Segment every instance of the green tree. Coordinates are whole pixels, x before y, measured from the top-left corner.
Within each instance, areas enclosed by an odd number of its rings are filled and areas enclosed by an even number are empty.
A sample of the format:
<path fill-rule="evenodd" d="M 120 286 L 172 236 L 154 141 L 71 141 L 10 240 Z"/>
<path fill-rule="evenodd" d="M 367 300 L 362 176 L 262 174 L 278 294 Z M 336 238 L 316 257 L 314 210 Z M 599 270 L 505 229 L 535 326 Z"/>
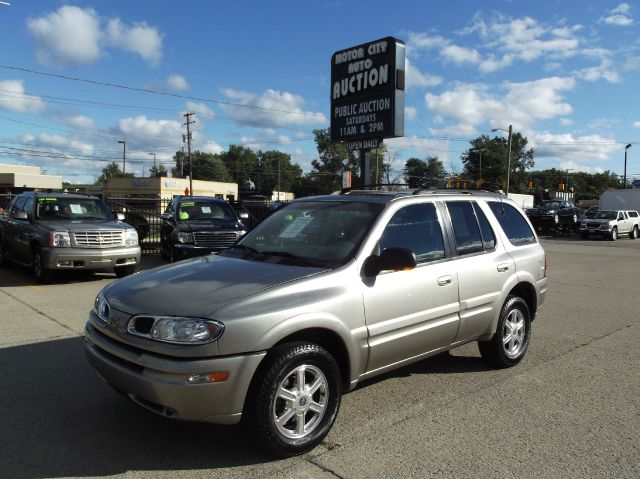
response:
<path fill-rule="evenodd" d="M 254 180 L 258 191 L 266 195 L 270 196 L 273 191 L 279 191 L 290 192 L 300 180 L 302 176 L 302 170 L 300 166 L 292 163 L 290 155 L 284 152 L 271 150 L 272 151 L 259 151 L 257 154 L 257 171 Z"/>
<path fill-rule="evenodd" d="M 258 163 L 258 157 L 254 151 L 245 147 L 237 145 L 231 145 L 227 151 L 223 152 L 219 155 L 229 173 L 232 180 L 238 184 L 240 190 L 247 189 L 248 182 L 250 181 L 257 185 L 256 177 L 259 172 Z"/>
<path fill-rule="evenodd" d="M 489 138 L 486 134 L 470 141 L 471 147 L 462 156 L 463 169 L 462 176 L 472 180 L 481 179 L 492 188 L 506 188 L 506 179 L 508 156 L 508 138 L 500 137 Z M 533 149 L 526 149 L 528 141 L 518 132 L 514 132 L 512 136 L 510 182 L 510 191 L 516 193 L 527 192 L 527 171 L 535 166 Z M 482 169 L 480 172 L 480 156 L 477 150 L 482 150 Z"/>
<path fill-rule="evenodd" d="M 311 181 L 307 186 L 314 190 L 318 194 L 330 193 L 342 188 L 342 173 L 345 171 L 352 171 L 352 185 L 358 185 L 359 181 L 359 161 L 348 148 L 346 144 L 342 143 L 335 143 L 331 142 L 329 129 L 314 129 L 314 139 L 319 156 L 317 160 L 312 161 Z"/>
<path fill-rule="evenodd" d="M 127 173 L 123 174 L 117 162 L 112 162 L 102 169 L 101 174 L 96 180 L 95 185 L 104 183 L 108 178 L 119 177 L 132 177 L 135 175 L 132 173 Z"/>
<path fill-rule="evenodd" d="M 197 151 L 191 153 L 191 162 L 193 169 L 193 174 L 192 178 L 198 180 L 202 180 L 224 182 L 232 182 L 233 180 L 226 167 L 219 155 Z M 186 177 L 190 175 L 189 161 L 187 155 L 178 151 L 174 157 L 177 166 L 172 169 L 174 176 L 179 177 L 183 176 Z"/>
<path fill-rule="evenodd" d="M 437 157 L 427 157 L 425 161 L 417 158 L 411 158 L 406 161 L 403 171 L 405 180 L 411 188 L 415 188 L 423 186 L 442 186 L 444 180 L 447 174 L 443 164 Z"/>
<path fill-rule="evenodd" d="M 168 172 L 163 164 L 159 164 L 158 166 L 152 166 L 149 170 L 150 176 L 153 177 L 164 177 L 168 176 Z"/>

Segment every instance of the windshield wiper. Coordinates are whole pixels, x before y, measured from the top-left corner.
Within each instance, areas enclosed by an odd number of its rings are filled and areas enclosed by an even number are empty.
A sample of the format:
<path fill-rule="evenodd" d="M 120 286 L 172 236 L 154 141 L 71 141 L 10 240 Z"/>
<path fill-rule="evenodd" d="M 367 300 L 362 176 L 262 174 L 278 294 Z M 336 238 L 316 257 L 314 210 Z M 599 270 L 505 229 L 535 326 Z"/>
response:
<path fill-rule="evenodd" d="M 251 247 L 247 246 L 243 244 L 236 244 L 232 246 L 228 249 L 232 249 L 243 250 L 256 256 L 259 256 L 263 254 L 259 251 Z"/>

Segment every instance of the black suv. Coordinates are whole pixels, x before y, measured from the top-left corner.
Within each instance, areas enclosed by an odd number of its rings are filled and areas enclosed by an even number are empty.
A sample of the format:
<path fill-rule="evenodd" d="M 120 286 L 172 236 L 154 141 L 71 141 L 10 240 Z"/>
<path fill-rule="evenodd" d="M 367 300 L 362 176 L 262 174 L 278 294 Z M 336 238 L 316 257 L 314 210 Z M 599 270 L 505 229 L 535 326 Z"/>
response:
<path fill-rule="evenodd" d="M 161 256 L 173 262 L 177 260 L 218 252 L 231 246 L 246 233 L 246 228 L 234 211 L 226 201 L 210 197 L 176 197 L 171 201 L 162 217 L 163 222 L 161 228 Z M 239 216 L 245 218 L 246 214 Z"/>

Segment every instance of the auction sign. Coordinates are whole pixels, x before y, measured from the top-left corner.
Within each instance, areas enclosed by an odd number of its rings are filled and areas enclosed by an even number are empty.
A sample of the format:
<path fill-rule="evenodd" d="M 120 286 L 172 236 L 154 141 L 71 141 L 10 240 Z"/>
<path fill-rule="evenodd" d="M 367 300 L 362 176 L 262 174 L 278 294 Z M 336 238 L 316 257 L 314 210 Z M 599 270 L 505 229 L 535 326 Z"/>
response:
<path fill-rule="evenodd" d="M 333 54 L 331 63 L 331 140 L 365 145 L 379 142 L 371 140 L 404 136 L 405 43 L 390 36 L 372 42 L 339 51 Z"/>

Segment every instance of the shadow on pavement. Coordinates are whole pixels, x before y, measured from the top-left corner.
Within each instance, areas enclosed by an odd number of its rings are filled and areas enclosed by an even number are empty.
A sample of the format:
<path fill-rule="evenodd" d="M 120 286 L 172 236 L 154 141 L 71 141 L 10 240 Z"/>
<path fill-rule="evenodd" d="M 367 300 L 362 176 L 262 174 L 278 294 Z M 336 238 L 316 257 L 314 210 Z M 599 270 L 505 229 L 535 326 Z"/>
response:
<path fill-rule="evenodd" d="M 0 467 L 2 478 L 24 478 L 106 476 L 133 471 L 212 469 L 269 462 L 271 458 L 253 446 L 240 427 L 225 427 L 177 422 L 156 416 L 122 398 L 100 379 L 84 359 L 83 339 L 79 337 L 9 348 L 0 349 L 0 403 L 1 411 L 0 446 Z"/>

